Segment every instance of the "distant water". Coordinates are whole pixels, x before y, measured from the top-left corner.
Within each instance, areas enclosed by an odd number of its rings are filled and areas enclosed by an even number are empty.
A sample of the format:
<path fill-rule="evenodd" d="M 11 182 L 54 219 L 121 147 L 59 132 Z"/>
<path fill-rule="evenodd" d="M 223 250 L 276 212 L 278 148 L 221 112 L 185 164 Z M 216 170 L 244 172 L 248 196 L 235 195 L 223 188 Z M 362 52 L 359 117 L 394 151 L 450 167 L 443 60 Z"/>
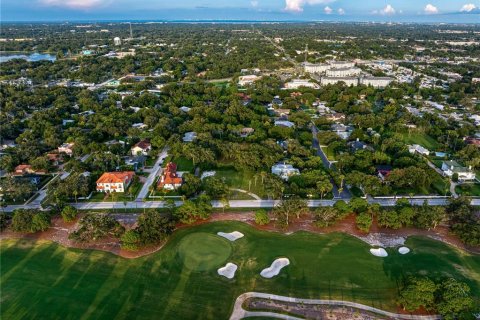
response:
<path fill-rule="evenodd" d="M 55 55 L 40 53 L 24 54 L 26 53 L 14 53 L 0 52 L 0 63 L 3 63 L 9 61 L 13 59 L 22 59 L 31 62 L 33 62 L 45 60 L 52 61 L 52 62 L 56 60 L 56 56 Z"/>

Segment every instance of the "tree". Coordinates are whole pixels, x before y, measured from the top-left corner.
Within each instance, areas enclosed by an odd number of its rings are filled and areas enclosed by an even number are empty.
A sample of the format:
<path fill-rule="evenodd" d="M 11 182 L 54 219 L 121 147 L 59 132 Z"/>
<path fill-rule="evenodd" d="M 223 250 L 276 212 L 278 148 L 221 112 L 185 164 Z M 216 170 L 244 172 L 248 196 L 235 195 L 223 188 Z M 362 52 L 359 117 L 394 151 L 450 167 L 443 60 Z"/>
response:
<path fill-rule="evenodd" d="M 411 312 L 417 310 L 422 307 L 430 311 L 434 310 L 435 306 L 435 296 L 437 289 L 437 285 L 431 280 L 427 278 L 417 278 L 413 277 L 408 279 L 406 285 L 401 289 L 400 293 L 399 302 L 403 309 Z"/>
<path fill-rule="evenodd" d="M 414 223 L 417 227 L 430 230 L 436 228 L 440 222 L 444 220 L 446 215 L 446 211 L 445 207 L 435 206 L 429 206 L 426 200 L 423 205 L 418 208 Z"/>
<path fill-rule="evenodd" d="M 141 244 L 145 245 L 150 244 L 155 244 L 160 242 L 167 238 L 174 231 L 175 227 L 175 223 L 172 216 L 167 215 L 163 214 L 154 209 L 150 209 L 141 214 L 138 220 L 138 226 L 136 232 L 139 236 Z M 130 238 L 132 235 L 129 235 Z"/>
<path fill-rule="evenodd" d="M 307 202 L 298 198 L 291 198 L 293 199 L 283 200 L 271 211 L 276 218 L 276 223 L 282 228 L 287 228 L 290 222 L 291 217 L 294 215 L 298 218 L 302 215 L 308 212 Z"/>
<path fill-rule="evenodd" d="M 349 205 L 352 210 L 353 211 L 358 214 L 359 213 L 365 212 L 368 208 L 368 201 L 362 198 L 352 198 L 350 202 L 349 201 Z"/>
<path fill-rule="evenodd" d="M 7 216 L 4 212 L 0 213 L 0 232 L 6 229 L 7 225 Z"/>
<path fill-rule="evenodd" d="M 337 209 L 333 207 L 327 206 L 325 207 L 321 207 L 317 208 L 314 212 L 314 222 L 316 226 L 321 227 L 327 227 L 333 225 L 342 215 L 342 213 Z"/>
<path fill-rule="evenodd" d="M 135 230 L 127 230 L 121 237 L 121 245 L 122 249 L 128 250 L 130 251 L 134 251 L 138 250 L 141 239 L 140 234 Z"/>
<path fill-rule="evenodd" d="M 220 179 L 216 177 L 212 176 L 213 177 L 208 177 L 203 180 L 203 187 L 207 195 L 213 199 L 219 199 L 226 198 L 228 194 L 229 190 L 228 186 L 225 182 Z"/>
<path fill-rule="evenodd" d="M 111 216 L 107 214 L 97 213 L 88 213 L 80 219 L 79 224 L 79 228 L 75 231 L 70 234 L 69 238 L 76 241 L 85 242 L 94 241 L 110 236 L 115 238 L 119 238 L 124 232 L 124 227 L 120 225 L 120 223 Z"/>
<path fill-rule="evenodd" d="M 317 182 L 316 187 L 319 193 L 320 193 L 321 199 L 323 199 L 324 195 L 332 191 L 333 187 L 332 183 L 327 179 L 322 179 Z"/>
<path fill-rule="evenodd" d="M 257 210 L 255 213 L 255 223 L 259 225 L 265 225 L 271 222 L 267 212 L 264 210 Z"/>
<path fill-rule="evenodd" d="M 40 231 L 44 231 L 48 229 L 50 225 L 50 217 L 48 214 L 32 209 L 18 209 L 14 211 L 12 222 L 12 230 L 19 232 L 28 232 L 32 233 Z"/>
<path fill-rule="evenodd" d="M 368 233 L 370 229 L 372 222 L 372 216 L 367 212 L 363 212 L 356 216 L 356 224 L 359 230 L 363 231 Z"/>
<path fill-rule="evenodd" d="M 68 205 L 69 206 L 66 206 L 62 209 L 61 214 L 62 217 L 65 222 L 69 222 L 74 221 L 78 213 L 76 208 L 72 206 Z"/>
<path fill-rule="evenodd" d="M 437 311 L 447 320 L 462 319 L 471 317 L 471 313 L 473 312 L 473 306 L 474 302 L 470 294 L 470 288 L 467 284 L 459 282 L 452 278 L 450 278 L 442 283 L 441 288 L 439 301 L 437 304 Z"/>
<path fill-rule="evenodd" d="M 381 211 L 378 215 L 378 222 L 379 226 L 387 228 L 396 229 L 398 229 L 402 227 L 402 223 L 399 219 L 397 212 L 394 210 L 387 210 L 389 209 Z"/>

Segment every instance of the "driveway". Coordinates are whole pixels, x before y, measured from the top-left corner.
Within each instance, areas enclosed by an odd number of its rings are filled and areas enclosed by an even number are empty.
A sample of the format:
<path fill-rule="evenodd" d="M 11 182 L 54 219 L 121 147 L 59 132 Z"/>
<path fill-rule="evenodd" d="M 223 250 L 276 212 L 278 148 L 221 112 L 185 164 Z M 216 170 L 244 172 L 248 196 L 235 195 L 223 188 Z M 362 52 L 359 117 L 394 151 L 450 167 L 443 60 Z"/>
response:
<path fill-rule="evenodd" d="M 152 169 L 151 168 L 150 173 L 148 177 L 142 187 L 135 201 L 141 201 L 145 198 L 147 197 L 149 190 L 150 187 L 154 181 L 157 175 L 162 173 L 162 168 L 161 166 L 164 160 L 168 155 L 168 147 L 165 147 L 160 154 Z"/>

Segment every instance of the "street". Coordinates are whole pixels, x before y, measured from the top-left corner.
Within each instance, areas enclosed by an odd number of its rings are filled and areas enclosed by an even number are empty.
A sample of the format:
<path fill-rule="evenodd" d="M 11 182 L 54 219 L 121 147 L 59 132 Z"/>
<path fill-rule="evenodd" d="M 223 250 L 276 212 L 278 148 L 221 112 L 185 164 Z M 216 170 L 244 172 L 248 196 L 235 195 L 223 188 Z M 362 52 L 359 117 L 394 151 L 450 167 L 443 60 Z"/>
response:
<path fill-rule="evenodd" d="M 164 160 L 168 155 L 168 147 L 165 147 L 160 154 L 157 159 L 147 179 L 139 193 L 135 201 L 141 201 L 148 196 L 149 189 L 152 184 L 154 181 L 157 175 L 162 173 L 161 170 L 162 170 L 161 165 L 162 165 Z"/>

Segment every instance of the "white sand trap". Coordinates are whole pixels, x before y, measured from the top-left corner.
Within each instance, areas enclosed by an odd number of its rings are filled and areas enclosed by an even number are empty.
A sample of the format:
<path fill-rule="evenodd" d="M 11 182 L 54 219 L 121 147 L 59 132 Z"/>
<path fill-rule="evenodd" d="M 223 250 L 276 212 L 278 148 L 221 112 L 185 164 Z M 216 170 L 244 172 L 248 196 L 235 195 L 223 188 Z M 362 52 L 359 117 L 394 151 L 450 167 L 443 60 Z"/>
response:
<path fill-rule="evenodd" d="M 287 258 L 279 258 L 274 261 L 273 262 L 270 267 L 266 268 L 261 271 L 260 275 L 265 278 L 271 278 L 279 274 L 281 270 L 281 269 L 290 264 L 289 259 Z"/>
<path fill-rule="evenodd" d="M 375 249 L 370 249 L 371 254 L 375 255 L 373 256 L 382 257 L 387 257 L 388 255 L 388 254 L 384 248 L 379 248 Z"/>
<path fill-rule="evenodd" d="M 410 249 L 407 247 L 400 247 L 398 250 L 399 253 L 403 255 L 404 255 L 410 252 Z"/>
<path fill-rule="evenodd" d="M 233 242 L 245 236 L 244 235 L 244 234 L 240 232 L 236 231 L 229 233 L 219 232 L 216 234 L 227 239 Z"/>
<path fill-rule="evenodd" d="M 227 263 L 224 267 L 222 267 L 217 270 L 218 274 L 225 277 L 229 279 L 232 279 L 235 275 L 235 273 L 237 269 L 238 268 L 236 264 L 231 263 Z"/>

